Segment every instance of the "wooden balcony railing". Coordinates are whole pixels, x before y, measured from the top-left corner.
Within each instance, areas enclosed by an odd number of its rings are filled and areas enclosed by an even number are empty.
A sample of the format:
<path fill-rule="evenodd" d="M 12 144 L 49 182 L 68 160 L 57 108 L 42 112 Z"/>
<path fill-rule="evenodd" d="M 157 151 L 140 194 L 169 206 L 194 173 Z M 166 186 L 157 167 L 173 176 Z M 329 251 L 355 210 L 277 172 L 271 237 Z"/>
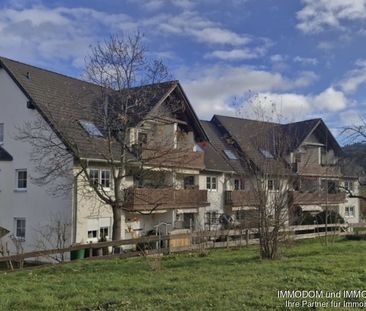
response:
<path fill-rule="evenodd" d="M 142 158 L 147 163 L 154 166 L 163 167 L 189 168 L 193 169 L 197 169 L 201 170 L 205 168 L 204 159 L 204 152 L 195 152 L 191 149 L 180 149 L 158 150 L 154 150 L 144 150 L 142 154 Z"/>
<path fill-rule="evenodd" d="M 210 205 L 207 201 L 207 190 L 191 189 L 180 189 L 182 190 L 171 189 L 133 188 L 127 189 L 127 208 L 132 211 L 148 211 L 166 209 L 175 209 L 196 208 Z"/>
<path fill-rule="evenodd" d="M 292 199 L 292 203 L 298 205 L 308 205 L 331 204 L 337 204 L 344 203 L 346 200 L 346 195 L 344 192 L 334 193 L 332 194 L 324 192 L 316 191 L 318 192 L 302 192 L 292 191 L 294 192 L 290 192 L 290 199 Z"/>
<path fill-rule="evenodd" d="M 338 165 L 333 166 L 331 165 L 326 165 L 314 164 L 310 163 L 302 164 L 298 163 L 296 168 L 299 175 L 312 176 L 335 177 L 339 177 L 342 175 L 341 171 L 341 167 Z"/>
<path fill-rule="evenodd" d="M 235 207 L 254 206 L 258 205 L 258 198 L 256 197 L 256 193 L 252 191 L 251 191 L 232 190 L 234 191 L 225 191 L 225 204 L 226 206 Z"/>

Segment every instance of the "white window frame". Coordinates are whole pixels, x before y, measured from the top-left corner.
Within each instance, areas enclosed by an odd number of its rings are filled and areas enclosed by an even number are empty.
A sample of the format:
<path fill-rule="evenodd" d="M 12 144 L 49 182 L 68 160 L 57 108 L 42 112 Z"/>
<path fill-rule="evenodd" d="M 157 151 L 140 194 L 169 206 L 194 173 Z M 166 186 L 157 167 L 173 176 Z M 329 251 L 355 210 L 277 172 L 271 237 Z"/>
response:
<path fill-rule="evenodd" d="M 345 209 L 345 217 L 348 218 L 354 218 L 355 216 L 355 207 L 353 206 L 346 206 Z"/>
<path fill-rule="evenodd" d="M 111 188 L 111 181 L 112 183 L 111 175 L 111 171 L 108 169 L 103 169 L 101 170 L 100 171 L 100 182 L 101 188 L 102 186 L 105 191 L 109 191 Z M 105 173 L 108 173 L 108 179 L 103 177 L 104 172 Z M 108 181 L 108 183 L 110 185 L 106 186 L 104 185 L 105 181 Z"/>
<path fill-rule="evenodd" d="M 217 181 L 217 177 L 215 176 L 207 176 L 206 179 L 206 189 L 209 191 L 217 191 L 218 186 Z"/>
<path fill-rule="evenodd" d="M 27 191 L 28 187 L 28 174 L 27 169 L 16 169 L 15 177 L 16 181 L 16 186 L 15 184 L 16 190 L 16 191 L 23 192 L 23 191 Z M 25 172 L 26 173 L 25 186 L 26 187 L 19 187 L 19 183 L 20 179 L 19 180 L 19 175 L 21 172 Z M 23 179 L 22 179 L 23 181 L 25 180 Z"/>
<path fill-rule="evenodd" d="M 0 123 L 0 145 L 1 147 L 4 143 L 4 138 L 5 134 L 4 133 L 5 131 L 4 127 L 5 129 L 4 123 Z"/>
<path fill-rule="evenodd" d="M 351 180 L 348 180 L 344 181 L 344 186 L 345 190 L 352 191 L 354 191 L 354 182 Z"/>
<path fill-rule="evenodd" d="M 14 237 L 19 240 L 25 241 L 26 235 L 26 218 L 22 217 L 15 217 L 14 220 Z M 24 229 L 24 235 L 22 236 L 18 235 L 18 221 L 24 221 L 24 226 L 23 231 Z"/>
<path fill-rule="evenodd" d="M 99 169 L 89 169 L 89 179 L 90 185 L 92 188 L 95 184 L 95 186 L 99 186 Z M 93 174 L 96 173 L 96 176 Z"/>
<path fill-rule="evenodd" d="M 107 169 L 103 169 L 91 168 L 89 170 L 89 177 L 90 187 L 91 189 L 93 185 L 91 184 L 95 181 L 97 181 L 97 184 L 98 187 L 102 187 L 104 191 L 110 191 L 111 189 L 112 181 L 111 174 L 111 170 Z M 109 177 L 108 179 L 103 178 L 103 174 L 108 171 Z M 104 184 L 106 180 L 109 180 L 109 187 L 104 187 Z M 97 180 L 96 179 L 94 174 L 92 177 L 92 172 L 97 173 Z"/>

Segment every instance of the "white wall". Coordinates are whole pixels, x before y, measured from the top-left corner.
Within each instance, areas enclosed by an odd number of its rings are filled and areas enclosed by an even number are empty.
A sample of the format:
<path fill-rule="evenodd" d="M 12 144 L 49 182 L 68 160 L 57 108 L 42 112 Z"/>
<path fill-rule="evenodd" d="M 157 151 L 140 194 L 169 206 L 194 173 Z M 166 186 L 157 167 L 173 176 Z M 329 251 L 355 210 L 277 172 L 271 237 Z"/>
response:
<path fill-rule="evenodd" d="M 38 112 L 35 110 L 31 110 L 26 107 L 27 99 L 24 95 L 4 70 L 0 68 L 0 123 L 4 123 L 4 143 L 3 147 L 13 156 L 13 162 L 0 162 L 0 226 L 7 228 L 13 235 L 15 227 L 14 217 L 21 217 L 26 219 L 26 238 L 23 244 L 26 250 L 34 249 L 38 239 L 36 231 L 49 223 L 51 219 L 62 215 L 66 220 L 71 222 L 72 212 L 72 194 L 70 190 L 64 197 L 53 197 L 47 187 L 40 187 L 30 182 L 30 177 L 36 173 L 35 165 L 30 160 L 31 146 L 26 143 L 15 140 L 18 131 L 17 128 L 23 126 L 25 122 L 32 122 L 38 118 Z M 19 192 L 15 191 L 16 180 L 15 169 L 27 169 L 28 173 L 28 189 L 24 192 Z"/>

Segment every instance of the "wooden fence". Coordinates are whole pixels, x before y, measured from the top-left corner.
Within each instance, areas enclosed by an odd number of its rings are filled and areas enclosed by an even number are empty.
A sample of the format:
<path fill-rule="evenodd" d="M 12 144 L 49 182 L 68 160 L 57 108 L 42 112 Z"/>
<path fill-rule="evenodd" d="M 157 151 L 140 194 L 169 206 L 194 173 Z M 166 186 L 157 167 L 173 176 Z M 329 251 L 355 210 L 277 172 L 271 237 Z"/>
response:
<path fill-rule="evenodd" d="M 40 250 L 8 256 L 0 257 L 0 263 L 6 263 L 10 270 L 14 270 L 16 266 L 22 269 L 24 261 L 41 262 L 41 258 L 51 260 L 53 255 L 63 255 L 67 254 L 66 258 L 69 259 L 69 254 L 76 251 L 87 250 L 89 254 L 85 259 L 127 258 L 132 257 L 150 255 L 158 253 L 170 253 L 184 251 L 191 251 L 204 248 L 216 248 L 245 246 L 259 243 L 258 234 L 258 229 L 236 229 L 234 230 L 197 231 L 186 233 L 180 233 L 156 236 L 145 236 L 140 238 L 101 242 L 97 243 L 80 244 L 64 248 Z M 325 225 L 292 226 L 280 231 L 287 237 L 296 240 L 303 239 L 314 238 L 331 234 L 336 235 L 346 234 L 348 229 L 348 225 L 338 224 L 328 224 L 326 232 Z M 93 256 L 93 250 L 111 248 L 114 252 L 103 255 L 101 251 L 97 256 Z M 129 248 L 124 252 L 123 247 Z"/>

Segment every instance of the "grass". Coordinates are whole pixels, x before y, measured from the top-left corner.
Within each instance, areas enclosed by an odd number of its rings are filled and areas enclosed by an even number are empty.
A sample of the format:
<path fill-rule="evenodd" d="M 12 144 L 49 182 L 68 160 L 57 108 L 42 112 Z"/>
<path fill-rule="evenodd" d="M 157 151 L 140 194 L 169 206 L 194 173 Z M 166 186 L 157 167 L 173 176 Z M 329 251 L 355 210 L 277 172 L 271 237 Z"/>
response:
<path fill-rule="evenodd" d="M 341 239 L 326 248 L 318 240 L 297 242 L 294 247 L 286 248 L 280 261 L 261 261 L 258 257 L 256 247 L 244 248 L 237 250 L 212 250 L 207 257 L 200 257 L 195 254 L 186 254 L 164 257 L 161 270 L 153 271 L 146 259 L 86 261 L 82 261 L 64 265 L 1 274 L 0 297 L 0 310 L 218 310 L 284 310 L 284 299 L 277 299 L 277 290 L 312 290 L 337 291 L 343 289 L 364 289 L 366 282 L 366 241 L 348 241 Z M 104 303 L 104 308 L 96 307 Z"/>

